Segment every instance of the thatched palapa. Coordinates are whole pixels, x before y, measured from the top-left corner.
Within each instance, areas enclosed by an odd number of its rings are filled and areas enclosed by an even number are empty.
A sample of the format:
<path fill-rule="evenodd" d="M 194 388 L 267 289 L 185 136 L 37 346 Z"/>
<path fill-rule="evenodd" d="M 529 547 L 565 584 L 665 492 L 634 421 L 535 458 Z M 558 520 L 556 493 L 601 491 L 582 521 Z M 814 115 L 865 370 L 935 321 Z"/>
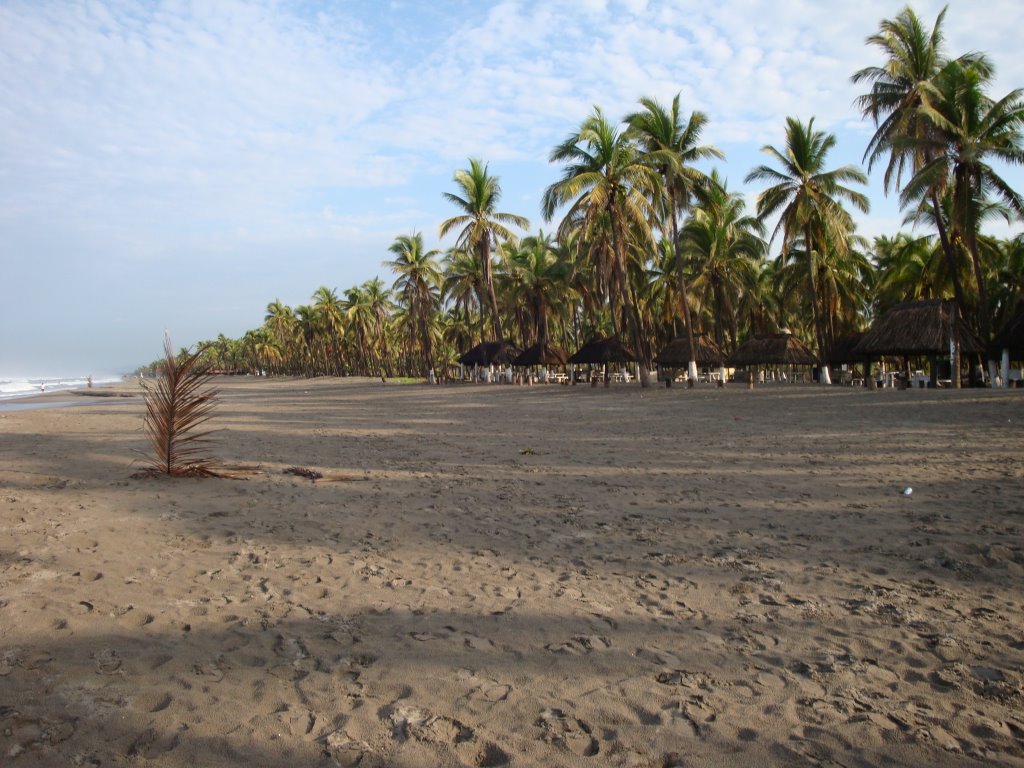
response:
<path fill-rule="evenodd" d="M 568 363 L 573 364 L 605 364 L 617 362 L 622 363 L 636 361 L 635 356 L 628 351 L 616 337 L 596 338 L 588 342 L 569 358 Z"/>
<path fill-rule="evenodd" d="M 728 358 L 727 364 L 733 367 L 760 365 L 814 365 L 818 362 L 812 352 L 797 338 L 791 334 L 779 333 L 756 336 L 746 341 Z"/>
<path fill-rule="evenodd" d="M 663 367 L 670 368 L 688 366 L 691 358 L 689 339 L 684 336 L 675 339 L 668 344 L 654 357 L 654 362 Z M 723 364 L 725 357 L 720 347 L 706 334 L 695 334 L 694 339 L 695 354 L 694 359 L 697 364 L 703 366 L 718 366 Z"/>
<path fill-rule="evenodd" d="M 1015 359 L 1024 359 L 1024 313 L 1023 311 L 1002 328 L 993 341 L 992 348 L 995 355 L 1001 355 L 1003 350 L 1009 350 L 1010 356 Z"/>
<path fill-rule="evenodd" d="M 950 300 L 935 299 L 902 303 L 895 306 L 883 315 L 862 338 L 854 351 L 873 357 L 884 355 L 912 356 L 917 355 L 948 355 L 954 332 L 962 354 L 972 354 L 981 352 L 984 346 L 963 322 L 956 319 L 954 302 Z"/>
<path fill-rule="evenodd" d="M 528 348 L 512 361 L 512 366 L 523 367 L 541 365 L 558 365 L 563 366 L 567 364 L 567 354 L 559 348 L 548 344 L 537 343 Z"/>
<path fill-rule="evenodd" d="M 866 332 L 855 332 L 842 337 L 835 342 L 827 357 L 827 363 L 831 366 L 839 366 L 845 364 L 860 364 L 870 362 L 870 358 L 862 352 L 857 351 L 857 347 L 864 336 Z"/>
<path fill-rule="evenodd" d="M 518 356 L 520 351 L 513 345 L 505 341 L 481 342 L 459 357 L 458 362 L 464 365 L 477 365 L 482 366 L 511 364 Z"/>

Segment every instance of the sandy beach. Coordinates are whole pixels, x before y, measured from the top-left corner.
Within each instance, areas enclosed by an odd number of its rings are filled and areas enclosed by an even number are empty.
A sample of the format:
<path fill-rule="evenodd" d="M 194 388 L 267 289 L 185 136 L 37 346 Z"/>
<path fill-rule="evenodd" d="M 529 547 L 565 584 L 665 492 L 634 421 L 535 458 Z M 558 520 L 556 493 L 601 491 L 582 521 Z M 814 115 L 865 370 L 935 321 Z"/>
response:
<path fill-rule="evenodd" d="M 85 398 L 82 406 L 0 412 L 0 764 L 7 766 L 651 766 L 1024 766 L 1024 391 L 879 391 L 790 385 L 698 390 L 549 386 L 381 385 L 379 381 L 326 379 L 309 381 L 224 380 L 212 452 L 228 466 L 248 468 L 241 479 L 143 479 L 131 463 L 144 448 L 141 397 Z M 330 483 L 284 474 L 288 467 L 314 468 Z"/>

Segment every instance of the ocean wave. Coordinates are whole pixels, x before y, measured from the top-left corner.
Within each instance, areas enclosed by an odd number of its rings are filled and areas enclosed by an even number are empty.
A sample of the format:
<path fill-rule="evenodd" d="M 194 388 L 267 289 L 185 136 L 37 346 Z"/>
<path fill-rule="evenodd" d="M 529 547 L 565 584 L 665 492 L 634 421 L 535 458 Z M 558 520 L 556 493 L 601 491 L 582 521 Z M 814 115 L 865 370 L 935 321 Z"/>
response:
<path fill-rule="evenodd" d="M 89 387 L 89 377 L 54 377 L 22 378 L 16 377 L 4 378 L 0 377 L 0 400 L 27 397 L 49 392 L 64 391 Z M 119 383 L 123 380 L 121 376 L 93 376 L 91 384 L 95 387 Z"/>

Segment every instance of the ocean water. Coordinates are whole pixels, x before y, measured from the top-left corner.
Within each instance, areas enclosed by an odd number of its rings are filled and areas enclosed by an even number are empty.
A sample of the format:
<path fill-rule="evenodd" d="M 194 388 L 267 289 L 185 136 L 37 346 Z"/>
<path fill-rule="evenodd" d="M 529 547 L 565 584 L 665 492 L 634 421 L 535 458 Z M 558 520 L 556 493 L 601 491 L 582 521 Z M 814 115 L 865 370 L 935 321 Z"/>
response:
<path fill-rule="evenodd" d="M 88 377 L 44 377 L 32 378 L 6 377 L 0 376 L 0 401 L 34 396 L 39 394 L 85 388 L 88 386 Z M 122 376 L 118 375 L 92 376 L 94 388 L 122 382 Z"/>

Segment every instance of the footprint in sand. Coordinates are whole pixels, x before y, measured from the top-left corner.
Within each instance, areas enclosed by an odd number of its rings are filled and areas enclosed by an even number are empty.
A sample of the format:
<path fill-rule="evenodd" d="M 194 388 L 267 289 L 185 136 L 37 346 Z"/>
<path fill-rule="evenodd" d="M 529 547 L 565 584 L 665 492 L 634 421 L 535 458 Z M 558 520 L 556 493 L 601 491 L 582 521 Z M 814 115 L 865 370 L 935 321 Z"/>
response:
<path fill-rule="evenodd" d="M 534 724 L 542 729 L 541 739 L 556 746 L 562 747 L 579 756 L 588 757 L 596 756 L 601 749 L 598 740 L 592 736 L 592 729 L 587 723 L 569 715 L 558 709 L 545 709 Z"/>
<path fill-rule="evenodd" d="M 122 661 L 117 651 L 109 648 L 105 648 L 100 650 L 93 654 L 93 659 L 95 663 L 96 673 L 104 675 L 110 675 L 117 674 L 121 671 Z"/>
<path fill-rule="evenodd" d="M 705 696 L 698 694 L 689 696 L 686 700 L 678 700 L 663 707 L 663 711 L 667 712 L 673 721 L 682 721 L 688 725 L 695 737 L 704 738 L 709 735 L 710 727 L 717 719 L 718 711 Z"/>
<path fill-rule="evenodd" d="M 370 746 L 365 742 L 353 739 L 343 731 L 336 731 L 327 735 L 323 741 L 327 752 L 333 761 L 344 768 L 353 768 L 361 764 L 366 753 L 370 752 Z"/>
<path fill-rule="evenodd" d="M 503 684 L 491 678 L 481 678 L 470 669 L 460 669 L 457 676 L 461 680 L 473 686 L 464 698 L 472 700 L 481 700 L 492 703 L 498 703 L 507 699 L 512 690 L 512 685 Z"/>
<path fill-rule="evenodd" d="M 399 742 L 413 739 L 423 742 L 453 746 L 476 740 L 474 730 L 457 720 L 448 717 L 436 715 L 426 710 L 410 706 L 397 705 L 397 703 L 385 709 L 387 715 L 386 719 L 391 728 L 392 734 Z"/>
<path fill-rule="evenodd" d="M 606 650 L 612 647 L 612 641 L 605 636 L 591 635 L 575 635 L 568 642 L 558 643 L 549 643 L 544 646 L 549 652 L 575 655 L 588 654 L 592 652 Z"/>
<path fill-rule="evenodd" d="M 496 648 L 494 642 L 489 639 L 478 636 L 471 633 L 462 631 L 452 626 L 446 626 L 442 629 L 452 634 L 439 636 L 459 644 L 468 650 L 483 651 L 490 651 Z M 415 639 L 433 639 L 435 636 L 429 633 L 425 633 L 428 637 Z"/>

